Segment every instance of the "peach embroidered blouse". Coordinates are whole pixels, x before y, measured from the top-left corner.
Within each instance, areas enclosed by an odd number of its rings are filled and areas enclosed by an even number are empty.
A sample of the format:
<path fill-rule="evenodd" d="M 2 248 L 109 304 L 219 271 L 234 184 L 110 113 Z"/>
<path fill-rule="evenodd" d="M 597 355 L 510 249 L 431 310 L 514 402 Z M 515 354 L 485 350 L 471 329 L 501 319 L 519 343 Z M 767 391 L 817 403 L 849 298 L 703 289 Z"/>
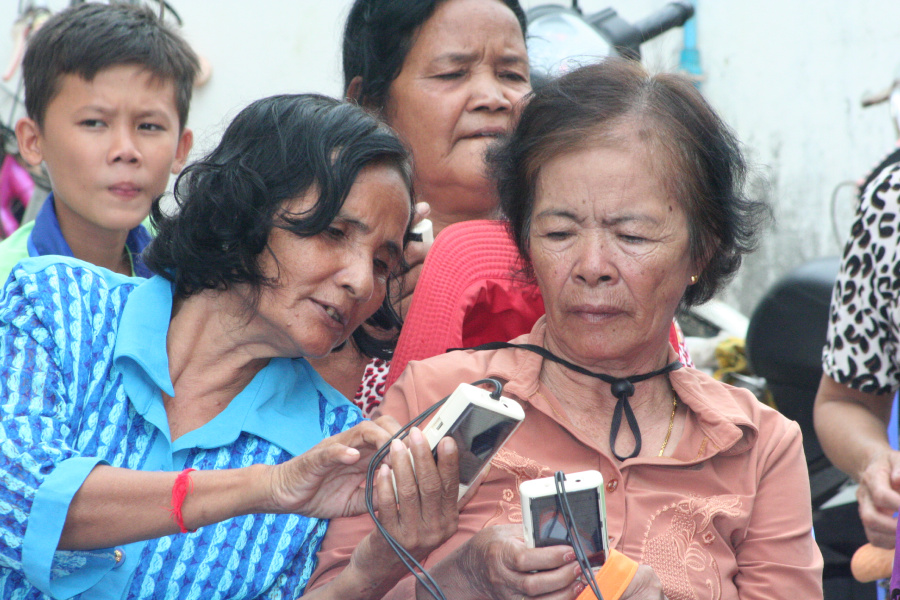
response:
<path fill-rule="evenodd" d="M 606 482 L 606 499 L 610 546 L 656 571 L 670 600 L 727 600 L 821 598 L 823 560 L 813 538 L 809 485 L 799 426 L 759 402 L 748 391 L 728 386 L 695 369 L 683 368 L 670 374 L 676 393 L 689 410 L 682 436 L 671 457 L 638 457 L 621 462 L 607 455 L 568 422 L 561 405 L 538 380 L 543 358 L 526 350 L 507 350 L 454 352 L 411 364 L 388 392 L 381 410 L 403 424 L 463 383 L 494 376 L 506 382 L 503 394 L 519 400 L 526 412 L 525 422 L 492 462 L 488 477 L 461 514 L 458 532 L 430 556 L 425 567 L 435 564 L 479 530 L 493 525 L 522 522 L 518 488 L 521 481 L 552 475 L 554 471 L 600 470 Z M 310 588 L 330 580 L 345 566 L 354 547 L 373 528 L 369 515 L 332 521 L 318 556 L 319 564 L 311 579 Z M 514 341 L 542 345 L 545 325 L 542 317 L 530 333 Z M 393 597 L 412 597 L 413 581 L 409 577 L 395 588 Z"/>

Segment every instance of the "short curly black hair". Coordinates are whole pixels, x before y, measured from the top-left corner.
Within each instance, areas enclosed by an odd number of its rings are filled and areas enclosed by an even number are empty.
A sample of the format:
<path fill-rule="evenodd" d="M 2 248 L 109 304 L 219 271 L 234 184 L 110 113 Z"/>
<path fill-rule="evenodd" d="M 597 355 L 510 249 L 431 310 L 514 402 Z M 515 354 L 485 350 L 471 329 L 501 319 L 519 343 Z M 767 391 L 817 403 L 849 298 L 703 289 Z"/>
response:
<path fill-rule="evenodd" d="M 682 300 L 682 307 L 700 304 L 712 298 L 738 270 L 743 256 L 756 248 L 762 226 L 773 217 L 769 204 L 745 196 L 746 165 L 738 140 L 687 78 L 673 74 L 649 75 L 637 61 L 611 57 L 596 64 L 584 66 L 546 84 L 528 97 L 518 123 L 511 136 L 488 154 L 489 168 L 498 185 L 502 211 L 507 218 L 511 233 L 530 271 L 528 236 L 541 167 L 555 157 L 605 143 L 617 143 L 616 129 L 631 127 L 643 142 L 652 145 L 666 172 L 669 191 L 686 212 L 689 230 L 689 250 L 694 264 L 703 266 L 697 283 L 688 287 Z"/>
<path fill-rule="evenodd" d="M 254 293 L 251 300 L 257 301 L 262 287 L 272 283 L 261 270 L 259 256 L 266 251 L 272 227 L 280 226 L 303 238 L 323 233 L 338 214 L 361 170 L 371 165 L 387 165 L 398 170 L 413 198 L 409 154 L 393 131 L 358 106 L 315 94 L 297 95 L 279 95 L 255 101 L 239 113 L 226 130 L 218 146 L 209 155 L 187 167 L 175 182 L 176 213 L 165 214 L 157 201 L 151 209 L 151 220 L 157 234 L 142 256 L 150 269 L 173 282 L 176 297 L 185 298 L 206 290 L 226 290 L 245 283 Z M 381 335 L 374 337 L 361 327 L 352 335 L 359 348 L 371 356 L 389 358 L 393 340 Z M 389 292 L 381 308 L 366 323 L 384 330 L 400 328 Z M 313 209 L 298 216 L 283 214 L 285 204 L 306 194 L 314 189 L 319 199 Z"/>
<path fill-rule="evenodd" d="M 387 102 L 390 85 L 398 76 L 418 30 L 445 0 L 355 0 L 347 18 L 343 38 L 343 61 L 344 89 L 346 94 L 354 78 L 359 76 L 362 81 L 357 101 L 368 108 L 381 111 Z M 525 38 L 527 30 L 527 20 L 519 0 L 497 0 L 507 6 L 514 14 Z"/>

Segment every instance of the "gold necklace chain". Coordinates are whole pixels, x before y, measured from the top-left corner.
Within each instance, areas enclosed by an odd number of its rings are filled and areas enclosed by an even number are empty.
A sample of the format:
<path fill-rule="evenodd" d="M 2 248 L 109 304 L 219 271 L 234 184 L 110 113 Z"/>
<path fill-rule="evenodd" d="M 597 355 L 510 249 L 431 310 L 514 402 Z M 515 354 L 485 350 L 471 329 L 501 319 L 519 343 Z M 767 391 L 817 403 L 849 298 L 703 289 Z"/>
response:
<path fill-rule="evenodd" d="M 669 441 L 671 433 L 673 429 L 675 416 L 677 407 L 677 395 L 673 392 L 673 399 L 672 410 L 669 423 L 667 432 L 661 448 L 658 455 L 660 457 L 662 457 Z"/>

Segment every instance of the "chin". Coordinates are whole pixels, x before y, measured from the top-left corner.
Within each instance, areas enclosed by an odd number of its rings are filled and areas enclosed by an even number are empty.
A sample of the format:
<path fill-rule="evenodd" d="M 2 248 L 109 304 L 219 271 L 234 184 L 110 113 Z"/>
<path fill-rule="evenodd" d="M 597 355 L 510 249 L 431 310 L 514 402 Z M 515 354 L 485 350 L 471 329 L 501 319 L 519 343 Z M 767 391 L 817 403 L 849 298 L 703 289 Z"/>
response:
<path fill-rule="evenodd" d="M 594 362 L 601 362 L 621 359 L 629 350 L 633 350 L 633 348 L 624 348 L 617 344 L 597 344 L 596 339 L 584 344 L 569 346 L 570 350 L 583 360 Z"/>
<path fill-rule="evenodd" d="M 127 221 L 120 220 L 113 222 L 108 222 L 100 223 L 100 227 L 106 231 L 115 232 L 129 232 L 133 229 L 142 224 L 143 219 L 136 221 L 131 220 Z"/>
<path fill-rule="evenodd" d="M 321 348 L 312 350 L 316 354 L 305 354 L 313 358 L 323 358 L 335 352 L 343 350 L 346 347 L 349 337 L 348 338 L 344 338 L 331 344 L 330 346 L 324 349 Z"/>
<path fill-rule="evenodd" d="M 468 191 L 467 195 L 456 199 L 456 212 L 469 214 L 469 219 L 489 219 L 496 218 L 499 205 L 499 200 L 494 187 L 486 178 L 473 178 L 463 183 L 463 187 Z"/>
<path fill-rule="evenodd" d="M 98 224 L 104 228 L 109 230 L 122 231 L 129 231 L 141 224 L 149 216 L 150 206 L 148 205 L 145 210 L 137 210 L 107 215 L 101 215 Z"/>

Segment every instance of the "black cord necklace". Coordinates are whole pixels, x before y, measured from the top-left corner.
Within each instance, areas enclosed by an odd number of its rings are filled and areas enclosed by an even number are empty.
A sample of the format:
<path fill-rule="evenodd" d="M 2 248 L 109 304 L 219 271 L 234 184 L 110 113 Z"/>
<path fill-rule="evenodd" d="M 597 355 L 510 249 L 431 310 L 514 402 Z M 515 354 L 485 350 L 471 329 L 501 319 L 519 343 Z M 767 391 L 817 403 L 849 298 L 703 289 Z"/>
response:
<path fill-rule="evenodd" d="M 601 373 L 595 373 L 555 355 L 543 347 L 531 344 L 514 344 L 506 342 L 491 342 L 471 348 L 454 348 L 447 351 L 464 349 L 469 350 L 493 350 L 509 348 L 522 349 L 533 352 L 548 360 L 552 361 L 578 373 L 598 379 L 610 384 L 612 394 L 618 399 L 612 417 L 609 443 L 613 455 L 620 461 L 636 457 L 640 452 L 642 445 L 641 435 L 636 417 L 630 404 L 629 399 L 635 392 L 634 384 L 675 370 L 682 367 L 681 363 L 676 360 L 655 371 L 623 378 L 616 378 L 610 375 Z M 623 414 L 635 439 L 635 448 L 628 456 L 621 456 L 616 452 L 615 444 L 621 425 Z"/>

